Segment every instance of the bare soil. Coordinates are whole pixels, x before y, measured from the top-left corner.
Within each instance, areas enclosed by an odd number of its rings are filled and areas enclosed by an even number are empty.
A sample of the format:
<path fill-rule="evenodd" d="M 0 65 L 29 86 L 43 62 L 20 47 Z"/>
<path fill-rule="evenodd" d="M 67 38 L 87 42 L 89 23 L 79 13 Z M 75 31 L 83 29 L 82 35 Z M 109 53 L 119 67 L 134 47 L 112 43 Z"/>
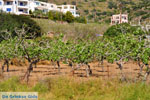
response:
<path fill-rule="evenodd" d="M 35 83 L 41 80 L 44 80 L 46 78 L 53 78 L 61 76 L 73 77 L 85 80 L 90 79 L 100 78 L 104 79 L 108 79 L 119 78 L 121 77 L 119 68 L 118 67 L 115 63 L 113 64 L 111 64 L 106 61 L 104 61 L 104 71 L 102 71 L 102 69 L 101 64 L 99 67 L 97 62 L 90 63 L 90 64 L 92 71 L 92 75 L 90 77 L 86 77 L 86 66 L 83 66 L 79 69 L 75 71 L 74 76 L 72 73 L 72 68 L 66 64 L 63 64 L 62 61 L 60 65 L 61 67 L 61 72 L 59 75 L 57 67 L 58 66 L 54 67 L 51 63 L 47 61 L 43 61 L 38 63 L 37 68 L 33 68 L 33 72 L 31 72 L 30 77 L 30 82 L 33 84 L 37 84 Z M 20 67 L 18 63 L 17 67 L 15 63 L 14 65 L 10 65 L 9 72 L 6 72 L 6 65 L 5 67 L 5 71 L 2 73 L 0 73 L 0 79 L 8 79 L 9 77 L 16 76 L 20 77 L 20 78 L 24 76 L 27 70 L 28 66 L 27 65 L 29 64 L 22 65 Z M 135 62 L 131 61 L 123 65 L 123 71 L 125 75 L 128 79 L 132 79 L 137 77 L 139 71 L 139 67 L 138 66 Z M 2 62 L 1 61 L 0 66 L 1 66 L 2 66 Z M 1 67 L 0 67 L 0 71 L 1 71 Z M 76 67 L 75 65 L 74 67 Z"/>

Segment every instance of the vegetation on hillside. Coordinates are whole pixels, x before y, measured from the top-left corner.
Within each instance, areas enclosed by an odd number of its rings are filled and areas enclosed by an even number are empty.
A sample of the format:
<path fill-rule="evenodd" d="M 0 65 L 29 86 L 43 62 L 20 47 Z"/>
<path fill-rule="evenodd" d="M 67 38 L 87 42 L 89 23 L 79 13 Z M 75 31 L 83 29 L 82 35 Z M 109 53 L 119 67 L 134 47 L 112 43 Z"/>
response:
<path fill-rule="evenodd" d="M 150 8 L 150 5 L 149 0 L 91 0 L 93 1 L 89 0 L 46 0 L 51 3 L 62 4 L 71 4 L 76 5 L 78 9 L 78 13 L 82 16 L 86 16 L 87 17 L 89 22 L 102 22 L 104 21 L 109 23 L 110 21 L 110 17 L 112 14 L 116 14 L 120 13 L 119 6 L 120 2 L 122 5 L 122 12 L 125 13 L 129 14 L 129 19 L 131 20 L 135 20 L 141 18 L 141 21 L 145 21 L 149 20 L 150 16 L 149 12 Z"/>
<path fill-rule="evenodd" d="M 71 12 L 68 11 L 68 12 L 64 14 L 64 13 L 56 11 L 50 11 L 47 13 L 45 13 L 41 10 L 37 10 L 33 12 L 31 11 L 30 10 L 30 14 L 32 18 L 38 18 L 49 19 L 54 21 L 58 21 L 65 22 L 63 21 L 70 23 L 76 22 L 79 23 L 85 23 L 86 24 L 87 23 L 87 19 L 86 18 L 82 16 L 76 17 L 73 16 Z"/>
<path fill-rule="evenodd" d="M 66 36 L 63 36 L 67 39 L 73 39 L 82 38 L 86 40 L 89 39 L 95 39 L 97 35 L 102 34 L 108 29 L 109 25 L 104 23 L 101 24 L 93 23 L 84 24 L 80 23 L 67 23 L 63 22 L 63 24 L 60 22 L 56 22 L 46 19 L 40 19 L 34 18 L 33 21 L 34 19 L 41 28 L 43 32 L 47 34 L 49 33 L 54 35 L 55 36 L 61 33 L 62 33 Z"/>
<path fill-rule="evenodd" d="M 122 34 L 128 34 L 128 33 L 136 35 L 143 35 L 147 33 L 145 32 L 140 28 L 142 27 L 134 26 L 130 26 L 132 25 L 125 23 L 123 23 L 121 24 L 114 25 L 109 28 L 108 29 L 104 34 L 104 36 L 108 36 L 108 37 L 112 36 L 116 36 Z"/>
<path fill-rule="evenodd" d="M 28 17 L 21 15 L 17 15 L 2 13 L 0 13 L 0 29 L 1 31 L 0 36 L 0 40 L 1 42 L 4 38 L 7 32 L 11 32 L 9 33 L 13 35 L 11 36 L 16 36 L 16 31 L 20 29 L 24 28 L 24 30 L 29 37 L 32 35 L 39 36 L 41 36 L 41 30 L 40 26 L 36 24 L 36 22 Z"/>

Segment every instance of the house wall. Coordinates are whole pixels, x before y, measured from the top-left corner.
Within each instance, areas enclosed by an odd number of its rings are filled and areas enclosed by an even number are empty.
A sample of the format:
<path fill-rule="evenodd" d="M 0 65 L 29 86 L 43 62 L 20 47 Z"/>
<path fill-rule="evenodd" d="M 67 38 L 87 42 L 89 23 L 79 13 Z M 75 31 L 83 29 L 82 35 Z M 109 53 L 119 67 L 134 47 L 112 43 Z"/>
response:
<path fill-rule="evenodd" d="M 117 15 L 113 15 L 111 18 L 111 25 L 119 24 L 124 23 L 128 23 L 128 15 L 124 14 L 119 14 Z"/>
<path fill-rule="evenodd" d="M 70 11 L 73 15 L 74 16 L 76 17 L 80 15 L 76 14 L 76 6 L 72 5 L 58 5 L 50 3 L 43 2 L 39 1 L 29 0 L 7 0 L 3 1 L 5 0 L 0 0 L 0 10 L 4 10 L 2 11 L 16 14 L 20 15 L 18 14 L 29 14 L 29 10 L 34 11 L 36 10 L 34 9 L 39 9 L 45 11 L 43 12 L 47 12 L 51 10 L 54 11 L 60 11 L 64 13 L 67 13 L 65 12 Z"/>

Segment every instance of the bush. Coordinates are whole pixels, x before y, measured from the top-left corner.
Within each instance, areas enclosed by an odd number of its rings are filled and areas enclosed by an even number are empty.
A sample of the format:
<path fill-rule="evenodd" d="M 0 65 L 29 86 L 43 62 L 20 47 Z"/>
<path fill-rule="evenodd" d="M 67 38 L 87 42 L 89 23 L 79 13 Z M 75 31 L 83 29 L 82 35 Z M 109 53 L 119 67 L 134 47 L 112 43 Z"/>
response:
<path fill-rule="evenodd" d="M 27 32 L 27 33 L 29 36 L 33 34 L 35 34 L 37 36 L 41 36 L 41 30 L 40 26 L 37 25 L 36 22 L 29 18 L 29 17 L 21 15 L 16 15 L 1 13 L 0 16 L 0 28 L 1 32 L 6 30 L 12 33 L 13 36 L 17 35 L 16 34 L 15 30 L 16 28 L 19 29 L 23 28 L 24 26 L 24 28 Z M 3 40 L 2 35 L 0 35 L 0 41 Z"/>
<path fill-rule="evenodd" d="M 65 20 L 69 23 L 74 22 L 74 18 L 75 19 L 71 12 L 68 11 L 65 16 Z"/>
<path fill-rule="evenodd" d="M 48 19 L 49 19 L 53 20 L 54 18 L 53 17 L 53 13 L 54 12 L 50 11 L 48 13 Z"/>
<path fill-rule="evenodd" d="M 131 25 L 127 23 L 123 23 L 121 24 L 114 25 L 109 28 L 108 29 L 104 34 L 104 36 L 116 36 L 122 34 L 130 33 L 136 35 L 141 35 L 146 33 L 139 27 L 135 26 L 131 26 Z"/>
<path fill-rule="evenodd" d="M 115 2 L 109 1 L 108 4 L 108 8 L 110 9 L 115 8 L 113 9 L 117 9 L 117 4 L 113 3 Z"/>
<path fill-rule="evenodd" d="M 86 24 L 87 23 L 87 19 L 86 18 L 81 16 L 82 17 L 76 17 L 75 20 L 76 22 L 81 23 L 85 23 Z"/>
<path fill-rule="evenodd" d="M 64 14 L 61 12 L 53 11 L 49 11 L 48 14 L 48 19 L 56 21 L 65 21 L 65 14 Z"/>
<path fill-rule="evenodd" d="M 97 2 L 106 2 L 106 0 L 97 0 Z"/>
<path fill-rule="evenodd" d="M 48 17 L 47 13 L 42 11 L 43 10 L 35 10 L 31 15 L 31 17 L 38 18 L 47 18 Z"/>

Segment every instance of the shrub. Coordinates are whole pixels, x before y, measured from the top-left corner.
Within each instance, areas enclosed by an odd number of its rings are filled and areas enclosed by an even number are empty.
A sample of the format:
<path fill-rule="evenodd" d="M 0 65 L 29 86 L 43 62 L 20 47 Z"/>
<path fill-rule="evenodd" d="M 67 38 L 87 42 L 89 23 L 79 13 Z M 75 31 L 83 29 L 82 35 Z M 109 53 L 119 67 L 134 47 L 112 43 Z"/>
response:
<path fill-rule="evenodd" d="M 0 16 L 0 28 L 1 32 L 6 30 L 12 33 L 13 36 L 17 35 L 16 34 L 15 30 L 16 28 L 19 29 L 23 28 L 24 26 L 24 28 L 27 32 L 28 36 L 33 35 L 31 34 L 35 34 L 37 36 L 41 36 L 41 30 L 40 26 L 37 25 L 36 22 L 29 18 L 29 17 L 21 15 L 16 15 L 1 13 Z M 3 39 L 2 35 L 0 35 L 0 41 L 4 40 Z"/>
<path fill-rule="evenodd" d="M 81 23 L 85 23 L 86 24 L 87 23 L 87 19 L 86 18 L 81 16 L 82 17 L 76 17 L 75 20 L 76 22 Z"/>
<path fill-rule="evenodd" d="M 53 17 L 55 21 L 59 20 L 58 21 L 64 20 L 64 14 L 60 12 L 53 12 Z"/>
<path fill-rule="evenodd" d="M 53 13 L 54 12 L 50 11 L 48 13 L 48 19 L 49 19 L 53 20 L 54 18 L 53 17 Z"/>
<path fill-rule="evenodd" d="M 32 10 L 29 10 L 29 14 L 32 15 L 33 14 Z"/>
<path fill-rule="evenodd" d="M 69 23 L 74 22 L 74 18 L 75 19 L 71 12 L 68 11 L 65 16 L 65 20 Z"/>
<path fill-rule="evenodd" d="M 110 1 L 108 3 L 108 8 L 110 9 L 115 8 L 113 9 L 117 9 L 117 6 L 114 2 Z"/>
<path fill-rule="evenodd" d="M 32 13 L 31 17 L 39 18 L 43 18 L 47 17 L 47 14 L 41 10 L 36 10 Z"/>
<path fill-rule="evenodd" d="M 97 0 L 97 2 L 105 2 L 107 0 Z"/>
<path fill-rule="evenodd" d="M 116 36 L 122 34 L 130 33 L 136 35 L 141 35 L 146 33 L 139 27 L 135 26 L 131 26 L 131 25 L 127 23 L 123 23 L 121 24 L 114 25 L 109 28 L 108 29 L 104 34 L 104 36 Z"/>

